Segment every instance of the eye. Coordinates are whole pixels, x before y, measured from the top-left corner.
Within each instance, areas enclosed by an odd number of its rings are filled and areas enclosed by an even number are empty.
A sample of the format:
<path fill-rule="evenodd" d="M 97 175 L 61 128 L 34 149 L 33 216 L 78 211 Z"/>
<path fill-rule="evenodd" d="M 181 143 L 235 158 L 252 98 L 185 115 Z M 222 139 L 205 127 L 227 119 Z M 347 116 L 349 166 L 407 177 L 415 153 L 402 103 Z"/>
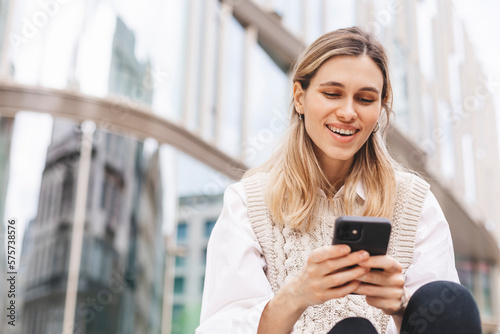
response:
<path fill-rule="evenodd" d="M 371 97 L 357 97 L 357 101 L 359 101 L 359 103 L 367 105 L 376 102 L 376 99 Z"/>
<path fill-rule="evenodd" d="M 337 93 L 330 93 L 324 92 L 323 94 L 327 97 L 331 98 L 340 97 L 341 95 Z"/>

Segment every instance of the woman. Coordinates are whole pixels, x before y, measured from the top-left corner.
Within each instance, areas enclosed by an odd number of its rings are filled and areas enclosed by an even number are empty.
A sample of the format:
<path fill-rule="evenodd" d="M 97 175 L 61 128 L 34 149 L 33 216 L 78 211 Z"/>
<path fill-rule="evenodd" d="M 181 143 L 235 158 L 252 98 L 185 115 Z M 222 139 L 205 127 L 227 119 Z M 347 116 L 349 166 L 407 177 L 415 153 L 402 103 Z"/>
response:
<path fill-rule="evenodd" d="M 458 284 L 451 282 L 458 282 L 449 227 L 440 208 L 427 183 L 417 176 L 404 171 L 390 156 L 380 135 L 389 123 L 392 93 L 386 54 L 382 46 L 369 34 L 355 27 L 331 32 L 320 37 L 300 56 L 293 73 L 293 102 L 290 128 L 281 147 L 267 163 L 247 173 L 242 181 L 231 186 L 226 190 L 223 209 L 209 242 L 201 324 L 196 333 L 375 333 L 462 333 L 480 333 L 478 313 L 470 294 Z M 384 256 L 370 256 L 366 251 L 350 252 L 348 245 L 331 245 L 335 218 L 341 215 L 385 216 L 393 222 L 388 254 Z M 463 314 L 456 320 L 459 304 L 474 311 L 467 320 Z M 426 284 L 438 280 L 449 281 Z M 371 271 L 379 267 L 384 271 Z"/>

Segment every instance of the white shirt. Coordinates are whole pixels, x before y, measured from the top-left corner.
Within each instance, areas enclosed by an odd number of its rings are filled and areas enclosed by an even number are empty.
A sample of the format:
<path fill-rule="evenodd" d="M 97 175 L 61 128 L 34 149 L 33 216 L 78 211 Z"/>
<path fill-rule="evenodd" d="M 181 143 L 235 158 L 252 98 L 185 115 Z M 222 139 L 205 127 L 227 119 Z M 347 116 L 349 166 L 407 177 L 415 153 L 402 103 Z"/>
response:
<path fill-rule="evenodd" d="M 208 245 L 205 281 L 200 322 L 195 334 L 245 334 L 256 333 L 263 309 L 274 295 L 264 272 L 266 265 L 262 250 L 254 233 L 248 218 L 245 193 L 242 183 L 238 182 L 228 187 L 224 195 L 224 204 L 218 220 L 212 232 Z M 405 275 L 405 287 L 412 293 L 428 282 L 439 280 L 459 282 L 455 265 L 453 248 L 449 226 L 434 195 L 429 191 L 425 200 L 417 233 L 413 261 Z M 397 334 L 396 326 L 391 317 L 386 334 Z M 364 191 L 359 185 L 356 192 L 364 199 Z M 340 195 L 342 189 L 336 195 Z"/>

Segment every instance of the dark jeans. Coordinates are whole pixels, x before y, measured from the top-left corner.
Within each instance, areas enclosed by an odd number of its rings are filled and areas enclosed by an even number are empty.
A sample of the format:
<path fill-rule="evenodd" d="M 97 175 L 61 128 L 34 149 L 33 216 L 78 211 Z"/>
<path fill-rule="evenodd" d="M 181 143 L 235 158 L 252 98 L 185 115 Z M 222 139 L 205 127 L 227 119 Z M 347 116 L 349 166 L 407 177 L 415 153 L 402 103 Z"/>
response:
<path fill-rule="evenodd" d="M 402 322 L 402 326 L 400 334 L 481 334 L 481 328 L 479 312 L 476 304 L 471 294 L 467 289 L 460 285 L 452 282 L 442 281 L 437 281 L 426 284 L 416 291 L 411 298 L 405 311 Z M 366 319 L 353 317 L 344 319 L 336 324 L 327 334 L 378 334 L 371 322 Z"/>

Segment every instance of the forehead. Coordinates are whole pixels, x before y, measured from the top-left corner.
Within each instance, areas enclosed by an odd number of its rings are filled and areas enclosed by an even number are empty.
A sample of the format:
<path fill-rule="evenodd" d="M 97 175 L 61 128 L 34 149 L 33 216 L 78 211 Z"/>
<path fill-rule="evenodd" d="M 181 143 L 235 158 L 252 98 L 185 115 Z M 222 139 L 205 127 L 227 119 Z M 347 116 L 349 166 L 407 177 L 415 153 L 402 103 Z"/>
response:
<path fill-rule="evenodd" d="M 322 64 L 311 81 L 311 85 L 316 86 L 330 82 L 338 82 L 343 84 L 346 86 L 369 86 L 378 88 L 381 92 L 384 80 L 382 72 L 375 62 L 368 56 L 365 55 L 361 56 L 339 56 L 331 58 Z"/>

